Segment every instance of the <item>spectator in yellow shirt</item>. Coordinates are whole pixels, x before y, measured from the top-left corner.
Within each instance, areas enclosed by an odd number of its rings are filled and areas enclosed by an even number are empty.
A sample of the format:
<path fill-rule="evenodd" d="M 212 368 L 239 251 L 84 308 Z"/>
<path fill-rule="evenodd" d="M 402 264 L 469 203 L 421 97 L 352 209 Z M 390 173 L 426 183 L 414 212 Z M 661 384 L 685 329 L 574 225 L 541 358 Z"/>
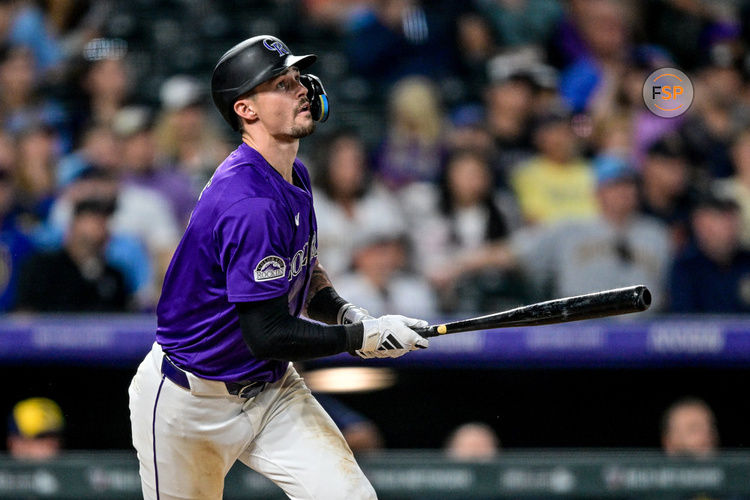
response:
<path fill-rule="evenodd" d="M 567 219 L 589 217 L 597 215 L 597 207 L 595 199 L 595 182 L 593 173 L 588 163 L 579 156 L 577 139 L 572 129 L 569 115 L 561 110 L 541 116 L 533 130 L 533 138 L 538 154 L 530 159 L 516 166 L 511 175 L 511 184 L 516 195 L 525 221 L 530 224 L 549 223 Z"/>

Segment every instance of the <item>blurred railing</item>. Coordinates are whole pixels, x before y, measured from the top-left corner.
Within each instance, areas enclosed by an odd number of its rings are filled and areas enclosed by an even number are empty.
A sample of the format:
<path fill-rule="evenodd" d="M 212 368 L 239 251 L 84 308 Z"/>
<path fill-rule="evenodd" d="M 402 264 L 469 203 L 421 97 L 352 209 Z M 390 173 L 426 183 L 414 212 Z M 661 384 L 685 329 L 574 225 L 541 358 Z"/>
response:
<path fill-rule="evenodd" d="M 653 451 L 616 450 L 599 452 L 580 450 L 505 452 L 495 460 L 481 462 L 460 462 L 448 460 L 436 452 L 391 452 L 360 458 L 359 462 L 382 499 L 411 498 L 427 499 L 510 498 L 687 498 L 691 495 L 729 496 L 734 499 L 750 497 L 750 452 L 729 452 L 707 459 L 671 459 Z M 19 462 L 0 455 L 0 498 L 109 499 L 141 498 L 137 462 L 133 453 L 89 453 L 77 452 L 46 462 Z M 226 478 L 225 498 L 286 498 L 275 484 L 238 463 Z"/>
<path fill-rule="evenodd" d="M 621 319 L 593 320 L 566 324 L 462 333 L 432 339 L 430 349 L 394 360 L 377 360 L 378 365 L 389 364 L 414 367 L 532 367 L 687 366 L 750 366 L 750 317 L 702 316 L 650 316 L 646 319 Z M 50 362 L 76 364 L 133 365 L 145 355 L 154 339 L 156 321 L 153 316 L 127 315 L 79 315 L 63 316 L 7 315 L 0 318 L 0 364 Z M 363 363 L 345 354 L 317 361 L 318 365 Z"/>

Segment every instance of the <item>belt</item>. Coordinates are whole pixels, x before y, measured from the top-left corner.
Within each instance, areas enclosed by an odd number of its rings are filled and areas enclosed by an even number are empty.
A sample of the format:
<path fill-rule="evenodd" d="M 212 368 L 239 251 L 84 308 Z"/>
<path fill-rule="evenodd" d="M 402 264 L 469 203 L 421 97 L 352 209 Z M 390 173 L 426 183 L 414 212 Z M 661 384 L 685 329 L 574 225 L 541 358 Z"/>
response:
<path fill-rule="evenodd" d="M 266 383 L 261 381 L 249 381 L 247 382 L 224 382 L 229 394 L 242 398 L 248 399 L 256 396 L 265 389 Z M 177 385 L 189 390 L 191 389 L 187 372 L 178 367 L 164 354 L 161 367 L 162 374 Z"/>

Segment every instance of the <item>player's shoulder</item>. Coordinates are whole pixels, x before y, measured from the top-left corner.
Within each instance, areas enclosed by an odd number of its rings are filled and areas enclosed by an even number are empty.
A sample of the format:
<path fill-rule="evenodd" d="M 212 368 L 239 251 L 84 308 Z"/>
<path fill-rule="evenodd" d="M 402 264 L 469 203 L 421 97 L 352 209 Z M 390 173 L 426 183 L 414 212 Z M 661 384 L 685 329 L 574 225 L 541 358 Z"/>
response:
<path fill-rule="evenodd" d="M 241 146 L 227 157 L 223 163 L 216 169 L 210 183 L 213 186 L 218 186 L 223 184 L 227 187 L 231 187 L 237 190 L 251 191 L 263 188 L 263 180 L 268 177 L 268 170 L 264 168 L 267 164 L 263 158 L 258 154 L 243 153 L 245 149 L 250 149 Z"/>
<path fill-rule="evenodd" d="M 259 154 L 249 154 L 246 150 L 251 148 L 241 146 L 228 156 L 216 170 L 204 188 L 199 198 L 199 206 L 227 207 L 243 199 L 250 198 L 273 198 L 275 195 L 266 162 Z"/>

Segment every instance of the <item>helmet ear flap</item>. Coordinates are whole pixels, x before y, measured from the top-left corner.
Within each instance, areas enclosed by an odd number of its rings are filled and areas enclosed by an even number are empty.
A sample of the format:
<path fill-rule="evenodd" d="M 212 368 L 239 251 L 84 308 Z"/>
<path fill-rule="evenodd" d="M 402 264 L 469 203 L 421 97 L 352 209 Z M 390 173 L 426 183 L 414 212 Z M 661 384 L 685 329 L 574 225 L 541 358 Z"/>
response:
<path fill-rule="evenodd" d="M 328 119 L 329 113 L 329 102 L 327 94 L 321 94 L 317 96 L 317 104 L 311 105 L 311 109 L 314 109 L 318 110 L 314 116 L 317 121 L 324 122 Z"/>
<path fill-rule="evenodd" d="M 307 96 L 310 103 L 310 109 L 312 117 L 315 121 L 324 122 L 328 119 L 330 107 L 329 101 L 327 95 L 320 79 L 316 76 L 312 74 L 300 75 L 300 81 L 308 90 Z"/>

